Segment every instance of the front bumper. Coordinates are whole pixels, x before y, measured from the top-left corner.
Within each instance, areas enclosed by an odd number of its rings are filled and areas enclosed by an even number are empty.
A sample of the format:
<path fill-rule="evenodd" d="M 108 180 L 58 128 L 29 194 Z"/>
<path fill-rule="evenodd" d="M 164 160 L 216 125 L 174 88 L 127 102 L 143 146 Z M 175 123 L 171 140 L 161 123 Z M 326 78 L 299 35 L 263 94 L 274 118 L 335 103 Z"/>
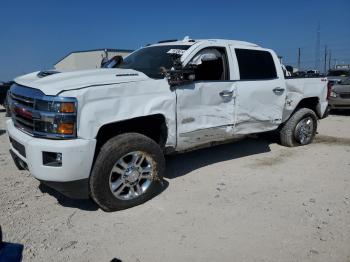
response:
<path fill-rule="evenodd" d="M 84 192 L 88 192 L 88 180 L 92 166 L 96 143 L 96 139 L 49 140 L 49 139 L 35 138 L 24 133 L 16 128 L 15 127 L 11 119 L 6 122 L 9 137 L 24 147 L 25 151 L 19 150 L 19 146 L 11 143 L 11 149 L 15 160 L 16 157 L 20 159 L 21 166 L 27 167 L 27 168 L 34 177 L 64 194 L 68 196 L 74 196 L 76 192 L 67 192 L 70 191 L 78 191 L 75 185 L 79 187 L 84 187 Z M 57 167 L 49 166 L 43 164 L 43 152 L 55 152 L 62 153 L 62 166 Z"/>

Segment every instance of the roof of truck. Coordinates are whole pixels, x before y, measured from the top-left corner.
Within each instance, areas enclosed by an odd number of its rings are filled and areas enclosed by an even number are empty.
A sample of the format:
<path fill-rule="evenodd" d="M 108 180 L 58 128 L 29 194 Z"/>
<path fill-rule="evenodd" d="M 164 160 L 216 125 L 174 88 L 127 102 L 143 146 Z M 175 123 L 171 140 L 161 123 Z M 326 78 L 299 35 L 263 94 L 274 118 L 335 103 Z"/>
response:
<path fill-rule="evenodd" d="M 157 43 L 150 45 L 152 46 L 171 45 L 191 45 L 202 42 L 214 42 L 222 44 L 227 44 L 236 46 L 240 47 L 239 46 L 245 47 L 250 46 L 258 47 L 258 45 L 250 42 L 234 40 L 218 39 L 194 39 L 186 38 L 183 40 L 168 40 L 161 41 Z"/>

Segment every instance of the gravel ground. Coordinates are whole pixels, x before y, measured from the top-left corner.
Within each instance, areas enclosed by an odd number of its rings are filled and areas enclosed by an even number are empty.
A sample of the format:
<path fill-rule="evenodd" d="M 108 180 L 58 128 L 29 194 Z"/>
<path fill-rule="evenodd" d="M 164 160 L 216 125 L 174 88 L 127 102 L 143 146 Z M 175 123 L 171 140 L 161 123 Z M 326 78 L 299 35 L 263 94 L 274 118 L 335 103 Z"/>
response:
<path fill-rule="evenodd" d="M 259 139 L 251 138 L 235 143 L 192 152 L 167 158 L 167 176 L 168 185 L 163 192 L 152 200 L 140 206 L 119 212 L 105 213 L 90 201 L 70 200 L 42 186 L 25 171 L 18 171 L 11 160 L 8 150 L 8 138 L 5 129 L 4 111 L 0 108 L 0 220 L 6 241 L 24 244 L 24 261 L 109 261 L 115 257 L 125 261 L 297 261 L 350 261 L 350 113 L 345 113 L 331 116 L 321 121 L 317 138 L 312 145 L 296 148 L 284 148 L 267 136 Z"/>

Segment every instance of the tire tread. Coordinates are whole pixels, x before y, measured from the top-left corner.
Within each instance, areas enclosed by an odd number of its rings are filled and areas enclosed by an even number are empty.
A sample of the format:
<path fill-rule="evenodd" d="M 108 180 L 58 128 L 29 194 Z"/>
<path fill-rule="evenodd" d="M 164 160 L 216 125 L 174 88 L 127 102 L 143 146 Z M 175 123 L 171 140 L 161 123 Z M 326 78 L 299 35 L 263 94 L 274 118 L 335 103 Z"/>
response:
<path fill-rule="evenodd" d="M 315 127 L 315 128 L 313 136 L 310 142 L 311 143 L 312 142 L 316 132 L 317 128 L 317 117 L 314 111 L 308 108 L 300 108 L 290 117 L 282 127 L 280 130 L 280 141 L 281 145 L 288 147 L 292 147 L 299 146 L 301 145 L 295 140 L 294 135 L 294 131 L 296 127 L 299 122 L 304 116 L 309 115 L 314 118 L 315 122 L 314 121 Z"/>

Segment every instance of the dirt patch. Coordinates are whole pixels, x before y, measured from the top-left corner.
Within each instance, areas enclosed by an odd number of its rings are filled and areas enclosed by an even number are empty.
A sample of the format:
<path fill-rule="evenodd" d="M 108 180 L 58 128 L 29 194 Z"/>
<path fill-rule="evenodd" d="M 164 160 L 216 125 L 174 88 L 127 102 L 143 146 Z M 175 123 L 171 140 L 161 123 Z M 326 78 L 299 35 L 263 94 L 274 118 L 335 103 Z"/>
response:
<path fill-rule="evenodd" d="M 270 157 L 265 157 L 262 159 L 257 159 L 256 158 L 255 163 L 252 164 L 251 167 L 267 167 L 284 163 L 287 159 L 293 155 L 295 153 L 291 150 L 282 150 L 278 155 Z"/>
<path fill-rule="evenodd" d="M 330 145 L 340 145 L 345 146 L 343 145 L 350 146 L 350 138 L 337 137 L 322 135 L 317 135 L 314 140 L 314 143 L 320 143 Z"/>

